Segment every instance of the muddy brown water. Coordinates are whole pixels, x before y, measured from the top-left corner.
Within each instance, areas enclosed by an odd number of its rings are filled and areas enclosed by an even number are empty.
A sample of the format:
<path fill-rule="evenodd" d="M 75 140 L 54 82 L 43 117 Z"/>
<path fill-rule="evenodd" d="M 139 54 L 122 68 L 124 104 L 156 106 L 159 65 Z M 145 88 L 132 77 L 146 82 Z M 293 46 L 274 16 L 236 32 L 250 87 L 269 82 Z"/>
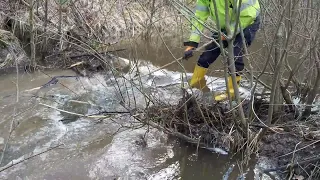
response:
<path fill-rule="evenodd" d="M 36 72 L 31 74 L 23 73 L 19 74 L 19 103 L 15 103 L 17 88 L 15 83 L 17 80 L 16 73 L 0 75 L 0 113 L 2 117 L 0 121 L 0 137 L 7 138 L 14 111 L 19 114 L 15 119 L 19 124 L 13 133 L 3 160 L 2 166 L 27 154 L 39 152 L 60 142 L 64 143 L 67 147 L 57 149 L 20 164 L 0 173 L 0 179 L 14 179 L 18 178 L 27 179 L 196 179 L 223 179 L 224 175 L 231 166 L 236 165 L 228 179 L 237 179 L 242 172 L 246 172 L 246 179 L 253 179 L 255 162 L 251 163 L 249 168 L 240 171 L 236 160 L 229 156 L 221 155 L 200 148 L 198 154 L 195 156 L 196 148 L 178 140 L 169 138 L 155 130 L 150 133 L 146 148 L 141 147 L 136 143 L 139 139 L 140 135 L 145 133 L 146 129 L 122 131 L 118 132 L 120 124 L 126 124 L 130 116 L 116 116 L 102 122 L 84 118 L 78 118 L 63 124 L 64 115 L 58 111 L 38 105 L 33 96 L 37 90 L 31 90 L 40 86 L 51 80 L 52 77 L 64 75 L 69 76 L 75 75 L 72 71 L 54 71 Z M 91 79 L 83 78 L 78 79 L 73 78 L 61 79 L 57 84 L 38 91 L 37 95 L 49 99 L 41 99 L 43 103 L 51 106 L 67 108 L 61 105 L 72 98 L 81 96 L 80 100 L 102 104 L 103 108 L 118 108 L 117 101 L 113 99 L 115 95 L 112 87 L 101 86 L 101 82 L 105 80 L 101 74 Z M 173 61 L 172 56 L 165 47 L 159 41 L 156 46 L 146 43 L 138 43 L 128 51 L 115 53 L 119 56 L 130 59 L 136 58 L 150 62 L 155 66 L 162 66 Z M 78 105 L 67 106 L 69 110 L 82 114 L 95 112 L 96 108 Z M 214 71 L 224 69 L 220 58 L 210 67 L 212 71 L 207 75 L 222 76 L 222 72 Z M 183 46 L 172 44 L 168 41 L 168 46 L 175 57 L 179 58 L 183 51 Z M 199 53 L 195 53 L 194 57 L 183 63 L 187 72 L 192 72 Z M 169 71 L 182 71 L 176 63 L 164 68 Z M 260 51 L 263 47 L 257 43 L 251 46 L 256 51 Z M 125 44 L 118 47 L 129 48 Z M 25 111 L 28 107 L 32 110 Z"/>
<path fill-rule="evenodd" d="M 179 58 L 182 57 L 184 49 L 183 42 L 179 37 L 170 37 L 172 38 L 167 38 L 151 40 L 147 41 L 138 39 L 129 43 L 129 42 L 122 43 L 115 45 L 115 49 L 120 49 L 125 48 L 125 51 L 117 52 L 116 54 L 122 57 L 130 59 L 134 59 L 145 60 L 146 62 L 150 62 L 154 65 L 160 67 L 166 65 Z M 250 60 L 253 67 L 253 72 L 255 76 L 259 75 L 262 71 L 265 65 L 269 51 L 264 43 L 264 38 L 262 34 L 264 32 L 258 32 L 257 36 L 252 44 L 248 49 Z M 168 70 L 173 71 L 183 72 L 183 68 L 190 73 L 192 73 L 197 62 L 198 58 L 203 51 L 195 52 L 194 55 L 190 59 L 181 61 L 183 66 L 182 68 L 178 63 L 174 63 L 163 68 Z M 224 60 L 221 55 L 214 63 L 210 65 L 207 75 L 217 77 L 224 77 Z M 272 75 L 269 64 L 264 74 L 260 77 L 266 84 L 271 84 L 272 80 L 270 74 Z M 289 53 L 287 59 L 292 69 L 297 63 L 301 63 L 294 53 L 292 54 Z M 306 76 L 304 68 L 309 68 L 301 66 L 299 72 L 296 72 L 296 79 L 303 80 Z M 289 72 L 285 68 L 282 70 L 283 74 L 283 78 L 288 78 Z M 244 58 L 245 67 L 248 68 L 248 59 Z M 273 64 L 273 58 L 269 61 Z"/>
<path fill-rule="evenodd" d="M 161 67 L 175 60 L 173 58 L 180 58 L 183 54 L 184 49 L 183 42 L 178 41 L 176 37 L 172 38 L 174 39 L 167 38 L 162 41 L 161 39 L 145 41 L 140 39 L 130 43 L 126 43 L 115 45 L 115 48 L 124 48 L 127 50 L 118 52 L 116 54 L 122 57 L 131 59 L 135 58 L 143 60 L 150 62 L 156 66 Z M 265 50 L 263 44 L 262 37 L 258 36 L 249 49 L 250 57 L 254 58 L 251 60 L 256 72 L 261 68 L 264 61 L 261 61 L 262 58 L 260 54 Z M 208 75 L 217 77 L 218 76 L 223 76 L 222 72 L 224 68 L 223 59 L 221 56 L 210 66 L 209 70 Z M 195 52 L 193 56 L 187 60 L 183 60 L 182 63 L 187 72 L 192 73 L 195 65 L 199 56 L 203 50 L 198 51 L 200 52 Z M 165 67 L 165 69 L 172 71 L 182 71 L 182 68 L 176 63 Z M 246 59 L 244 59 L 246 64 L 248 63 Z"/>
<path fill-rule="evenodd" d="M 37 91 L 32 89 L 40 86 L 49 81 L 51 77 L 65 75 L 75 75 L 70 71 L 47 71 L 28 74 L 23 73 L 19 75 L 19 103 L 15 103 L 16 99 L 16 87 L 15 83 L 17 79 L 15 74 L 1 75 L 0 80 L 0 108 L 1 113 L 0 130 L 0 137 L 7 138 L 14 110 L 18 114 L 14 120 L 20 123 L 13 132 L 2 162 L 2 166 L 8 163 L 12 160 L 21 158 L 21 156 L 39 152 L 60 142 L 66 144 L 65 148 L 57 149 L 39 156 L 1 172 L 0 179 L 14 179 L 18 178 L 27 179 L 142 179 L 222 179 L 229 167 L 236 162 L 228 156 L 216 154 L 203 149 L 199 150 L 198 156 L 195 155 L 196 148 L 172 138 L 165 140 L 166 135 L 155 131 L 150 133 L 147 148 L 140 148 L 135 142 L 139 140 L 139 134 L 144 134 L 145 130 L 124 131 L 117 135 L 113 136 L 119 126 L 116 121 L 126 122 L 127 117 L 114 117 L 113 121 L 99 122 L 82 118 L 67 124 L 61 123 L 61 113 L 37 104 L 35 100 L 30 97 Z M 42 101 L 56 107 L 72 94 L 81 94 L 80 90 L 81 84 L 89 83 L 88 79 L 83 78 L 78 81 L 73 78 L 59 80 L 58 84 L 38 92 L 39 96 L 56 98 Z M 236 179 L 240 174 L 237 165 L 228 179 Z M 253 177 L 253 162 L 246 178 Z M 74 107 L 75 112 L 81 112 L 81 108 Z M 28 107 L 33 109 L 27 111 Z M 93 97 L 86 100 L 93 100 Z"/>

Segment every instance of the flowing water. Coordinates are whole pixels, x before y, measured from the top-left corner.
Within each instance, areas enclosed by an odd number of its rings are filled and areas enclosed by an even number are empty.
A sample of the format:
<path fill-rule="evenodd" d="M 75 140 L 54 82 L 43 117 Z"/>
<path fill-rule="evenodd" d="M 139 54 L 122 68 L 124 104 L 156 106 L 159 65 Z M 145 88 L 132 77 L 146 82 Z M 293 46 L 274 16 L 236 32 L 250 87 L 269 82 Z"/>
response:
<path fill-rule="evenodd" d="M 145 127 L 140 127 L 136 121 L 126 113 L 113 114 L 104 119 L 90 118 L 68 113 L 69 112 L 86 115 L 98 113 L 99 111 L 118 112 L 126 112 L 122 105 L 131 108 L 143 108 L 146 104 L 146 100 L 141 92 L 151 95 L 160 101 L 173 104 L 177 103 L 181 94 L 180 89 L 180 74 L 178 65 L 172 66 L 148 76 L 143 76 L 166 62 L 172 61 L 172 57 L 163 52 L 154 53 L 150 52 L 139 58 L 144 60 L 156 58 L 153 64 L 143 61 L 130 71 L 123 74 L 126 78 L 130 79 L 139 73 L 142 77 L 141 82 L 135 80 L 136 84 L 142 83 L 143 87 L 134 85 L 122 78 L 115 79 L 110 73 L 96 74 L 90 78 L 77 78 L 72 71 L 48 71 L 29 74 L 24 73 L 0 75 L 0 136 L 7 141 L 11 127 L 14 127 L 7 146 L 1 166 L 7 165 L 11 160 L 19 160 L 41 152 L 51 147 L 60 146 L 52 150 L 34 157 L 1 172 L 0 179 L 115 179 L 214 179 L 254 179 L 256 163 L 252 163 L 249 168 L 240 170 L 236 161 L 229 156 L 202 149 L 196 155 L 196 148 L 172 138 L 168 138 L 166 134 L 154 129 L 149 129 Z M 220 78 L 208 77 L 213 82 L 209 87 L 213 90 L 223 90 L 224 80 Z M 54 77 L 65 76 L 49 86 L 41 89 L 37 88 L 48 82 Z M 185 66 L 190 74 L 194 64 L 191 60 Z M 225 176 L 229 168 L 232 172 L 229 177 Z M 246 89 L 240 90 L 246 95 Z M 141 138 L 146 134 L 145 141 Z"/>

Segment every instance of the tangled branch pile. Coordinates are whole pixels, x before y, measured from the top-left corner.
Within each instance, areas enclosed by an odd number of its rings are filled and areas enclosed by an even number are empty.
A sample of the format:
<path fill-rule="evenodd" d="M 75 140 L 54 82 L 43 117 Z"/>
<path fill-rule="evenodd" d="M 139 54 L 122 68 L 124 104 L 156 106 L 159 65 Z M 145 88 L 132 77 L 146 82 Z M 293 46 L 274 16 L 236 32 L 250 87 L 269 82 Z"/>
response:
<path fill-rule="evenodd" d="M 223 103 L 205 104 L 197 101 L 195 98 L 188 94 L 186 94 L 185 98 L 182 98 L 178 104 L 174 106 L 153 106 L 148 108 L 146 114 L 145 118 L 157 123 L 166 128 L 168 128 L 175 132 L 181 133 L 194 141 L 191 141 L 197 143 L 199 142 L 209 148 L 218 147 L 228 151 L 235 152 L 243 148 L 243 145 L 246 141 L 241 131 L 237 127 L 236 122 L 240 119 L 235 119 L 238 114 L 233 115 L 232 111 L 227 104 Z M 262 99 L 256 99 L 253 104 L 255 111 L 263 121 L 266 121 L 268 110 L 268 102 Z M 294 117 L 294 113 L 288 112 L 289 108 L 285 108 L 277 117 L 282 119 L 282 121 L 286 121 L 286 120 Z M 244 100 L 242 105 L 245 109 L 246 115 L 249 115 L 249 111 L 251 104 L 249 100 Z M 257 131 L 260 129 L 252 127 L 251 130 Z M 252 124 L 258 124 L 256 119 Z M 260 126 L 257 127 L 263 127 L 262 123 Z"/>
<path fill-rule="evenodd" d="M 195 145 L 196 146 L 220 153 L 216 148 L 227 151 L 231 154 L 237 154 L 242 153 L 246 154 L 246 158 L 253 154 L 258 154 L 267 157 L 277 166 L 272 169 L 265 170 L 265 172 L 280 171 L 291 171 L 296 170 L 295 174 L 305 174 L 305 171 L 317 173 L 318 152 L 320 152 L 320 134 L 318 130 L 320 126 L 320 118 L 315 116 L 314 118 L 306 122 L 296 121 L 296 113 L 290 110 L 290 106 L 285 106 L 273 116 L 273 125 L 268 128 L 265 124 L 267 123 L 269 102 L 264 99 L 255 99 L 252 105 L 249 100 L 244 99 L 242 105 L 244 109 L 246 117 L 250 117 L 250 108 L 253 108 L 257 116 L 249 124 L 247 131 L 250 131 L 257 136 L 250 138 L 245 137 L 241 129 L 237 124 L 239 120 L 237 114 L 233 115 L 237 111 L 232 111 L 226 103 L 218 103 L 208 104 L 197 101 L 192 95 L 186 94 L 176 106 L 166 106 L 162 105 L 149 107 L 146 111 L 142 121 L 152 126 L 165 131 L 170 134 Z M 259 138 L 260 129 L 267 129 L 266 133 Z M 287 167 L 288 165 L 292 165 L 293 169 L 282 168 L 283 166 Z M 295 164 L 300 162 L 304 163 L 299 167 Z M 309 160 L 307 165 L 303 160 Z M 313 174 L 313 178 L 318 174 Z"/>

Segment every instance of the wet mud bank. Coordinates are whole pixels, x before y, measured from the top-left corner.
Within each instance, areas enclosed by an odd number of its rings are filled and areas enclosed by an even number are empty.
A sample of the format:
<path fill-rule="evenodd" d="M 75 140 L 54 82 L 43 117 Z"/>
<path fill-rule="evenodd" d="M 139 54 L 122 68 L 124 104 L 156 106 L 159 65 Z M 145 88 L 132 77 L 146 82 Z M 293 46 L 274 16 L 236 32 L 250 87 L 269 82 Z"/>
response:
<path fill-rule="evenodd" d="M 268 157 L 270 161 L 274 162 L 274 166 L 268 168 L 263 170 L 264 173 L 268 173 L 275 172 L 281 174 L 287 178 L 291 177 L 292 178 L 297 175 L 307 178 L 311 177 L 311 179 L 319 179 L 320 177 L 319 170 L 318 166 L 320 162 L 320 158 L 319 154 L 320 150 L 319 125 L 320 120 L 319 115 L 310 119 L 310 122 L 301 122 L 291 123 L 288 125 L 280 126 L 276 127 L 276 132 L 268 132 L 262 139 L 260 143 L 259 155 Z"/>

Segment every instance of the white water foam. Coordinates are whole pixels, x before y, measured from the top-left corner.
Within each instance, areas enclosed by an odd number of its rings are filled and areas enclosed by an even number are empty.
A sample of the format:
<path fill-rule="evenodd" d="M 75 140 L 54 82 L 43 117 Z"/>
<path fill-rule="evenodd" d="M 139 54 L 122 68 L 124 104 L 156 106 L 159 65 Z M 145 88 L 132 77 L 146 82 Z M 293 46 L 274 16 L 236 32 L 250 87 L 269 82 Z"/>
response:
<path fill-rule="evenodd" d="M 151 175 L 146 179 L 151 180 L 166 180 L 181 179 L 181 177 L 179 177 L 180 170 L 180 166 L 179 162 L 176 162 L 174 163 L 154 174 Z"/>
<path fill-rule="evenodd" d="M 152 154 L 153 151 L 158 151 L 163 149 L 170 152 L 172 151 L 171 146 L 167 146 L 162 142 L 160 137 L 164 138 L 167 136 L 154 129 L 151 129 L 148 135 L 147 140 L 147 147 L 144 148 L 134 142 L 138 139 L 137 138 L 145 133 L 145 129 L 137 129 L 135 130 L 130 130 L 124 131 L 114 136 L 113 140 L 110 144 L 105 153 L 100 157 L 96 163 L 92 164 L 90 170 L 89 174 L 90 178 L 94 179 L 100 177 L 108 178 L 109 177 L 118 177 L 121 179 L 140 179 L 149 175 L 149 170 L 156 167 L 161 164 L 165 163 L 166 159 L 172 157 L 172 154 L 164 154 L 158 159 L 162 159 L 158 162 Z"/>

